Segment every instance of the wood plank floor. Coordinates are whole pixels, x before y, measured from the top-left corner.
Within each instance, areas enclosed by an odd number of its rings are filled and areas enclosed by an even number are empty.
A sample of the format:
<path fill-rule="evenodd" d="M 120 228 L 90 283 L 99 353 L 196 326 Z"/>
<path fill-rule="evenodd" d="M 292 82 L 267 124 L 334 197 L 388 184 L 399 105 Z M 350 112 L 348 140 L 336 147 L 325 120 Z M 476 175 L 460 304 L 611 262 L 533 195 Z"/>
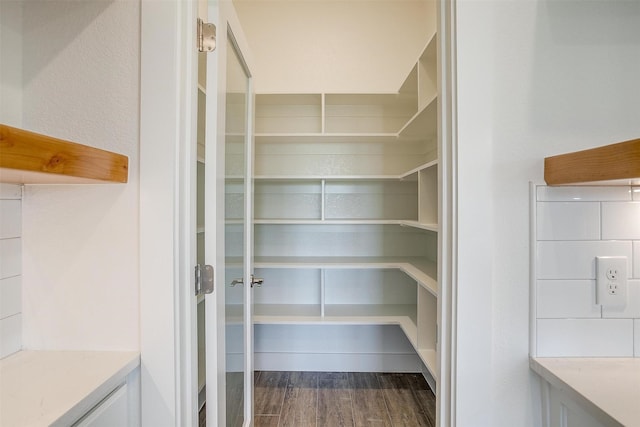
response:
<path fill-rule="evenodd" d="M 255 371 L 254 380 L 254 427 L 362 427 L 366 426 L 379 427 L 433 427 L 435 423 L 435 397 L 421 374 L 374 373 L 295 372 Z M 206 426 L 203 409 L 200 415 L 200 427 Z M 229 426 L 237 425 L 238 419 L 230 420 Z"/>
<path fill-rule="evenodd" d="M 264 371 L 256 372 L 254 399 L 254 427 L 356 427 L 371 426 L 410 427 L 433 427 L 435 423 L 435 398 L 421 374 L 296 372 L 277 372 Z"/>

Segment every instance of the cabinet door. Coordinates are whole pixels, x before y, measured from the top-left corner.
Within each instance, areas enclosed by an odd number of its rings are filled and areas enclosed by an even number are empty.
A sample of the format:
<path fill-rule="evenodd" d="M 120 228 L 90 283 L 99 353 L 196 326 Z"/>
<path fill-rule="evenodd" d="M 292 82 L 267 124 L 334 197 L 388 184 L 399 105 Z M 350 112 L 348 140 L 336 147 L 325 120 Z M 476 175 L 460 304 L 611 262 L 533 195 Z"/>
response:
<path fill-rule="evenodd" d="M 121 426 L 123 427 L 128 425 L 128 408 L 127 385 L 123 384 L 95 407 L 78 422 L 73 427 L 108 427 Z"/>
<path fill-rule="evenodd" d="M 567 397 L 564 393 L 553 386 L 549 384 L 549 403 L 548 401 L 550 427 L 604 427 L 606 425 L 597 420 L 584 409 L 574 401 Z M 616 423 L 613 425 L 619 425 Z"/>

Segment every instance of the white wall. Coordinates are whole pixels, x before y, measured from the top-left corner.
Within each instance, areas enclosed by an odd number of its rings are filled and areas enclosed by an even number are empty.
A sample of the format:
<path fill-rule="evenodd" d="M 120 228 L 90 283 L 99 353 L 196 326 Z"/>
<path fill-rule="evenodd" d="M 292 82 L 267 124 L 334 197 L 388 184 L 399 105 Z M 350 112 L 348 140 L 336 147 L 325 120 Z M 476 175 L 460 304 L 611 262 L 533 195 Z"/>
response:
<path fill-rule="evenodd" d="M 1 1 L 0 6 L 0 123 L 16 127 L 21 127 L 22 95 L 22 7 L 20 1 Z"/>
<path fill-rule="evenodd" d="M 458 104 L 459 296 L 458 379 L 458 426 L 539 426 L 533 395 L 537 394 L 537 381 L 528 368 L 529 201 L 528 181 L 542 182 L 544 156 L 635 138 L 640 134 L 640 88 L 637 77 L 640 73 L 640 3 L 617 1 L 462 1 L 457 2 Z"/>
<path fill-rule="evenodd" d="M 138 172 L 139 95 L 139 2 L 122 0 L 86 2 L 66 1 L 23 1 L 22 42 L 22 126 L 26 129 L 125 154 L 130 158 L 129 183 L 122 185 L 26 186 L 23 203 L 23 307 L 24 347 L 35 349 L 139 349 Z"/>
<path fill-rule="evenodd" d="M 257 93 L 359 93 L 396 92 L 415 63 L 435 28 L 435 2 L 431 0 L 388 0 L 366 1 L 342 0 L 335 1 L 317 0 L 293 1 L 275 0 L 235 0 L 234 4 L 255 59 L 255 87 Z"/>

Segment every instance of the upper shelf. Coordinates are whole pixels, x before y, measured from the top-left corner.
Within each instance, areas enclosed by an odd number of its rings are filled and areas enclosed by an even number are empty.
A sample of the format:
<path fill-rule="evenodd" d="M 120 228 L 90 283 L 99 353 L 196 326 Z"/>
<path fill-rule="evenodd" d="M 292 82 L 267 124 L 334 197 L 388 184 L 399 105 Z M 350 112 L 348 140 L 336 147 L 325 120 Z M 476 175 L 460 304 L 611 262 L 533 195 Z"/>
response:
<path fill-rule="evenodd" d="M 544 179 L 548 185 L 585 184 L 614 185 L 630 185 L 640 183 L 640 138 L 591 149 L 564 154 L 545 158 L 544 167 Z"/>
<path fill-rule="evenodd" d="M 0 124 L 0 182 L 22 184 L 67 184 L 90 183 L 126 183 L 128 179 L 128 160 L 127 156 L 40 134 Z"/>

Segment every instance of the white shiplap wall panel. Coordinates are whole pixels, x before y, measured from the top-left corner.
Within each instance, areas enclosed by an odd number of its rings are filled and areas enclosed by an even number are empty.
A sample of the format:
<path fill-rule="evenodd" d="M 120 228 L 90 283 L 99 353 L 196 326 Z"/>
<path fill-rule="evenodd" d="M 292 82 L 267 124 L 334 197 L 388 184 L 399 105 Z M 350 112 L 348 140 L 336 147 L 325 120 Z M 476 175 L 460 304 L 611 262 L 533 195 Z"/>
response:
<path fill-rule="evenodd" d="M 22 288 L 21 284 L 22 262 L 22 226 L 21 217 L 22 213 L 21 190 L 20 186 L 16 185 L 0 184 L 0 191 L 0 359 L 19 350 L 22 346 Z"/>

